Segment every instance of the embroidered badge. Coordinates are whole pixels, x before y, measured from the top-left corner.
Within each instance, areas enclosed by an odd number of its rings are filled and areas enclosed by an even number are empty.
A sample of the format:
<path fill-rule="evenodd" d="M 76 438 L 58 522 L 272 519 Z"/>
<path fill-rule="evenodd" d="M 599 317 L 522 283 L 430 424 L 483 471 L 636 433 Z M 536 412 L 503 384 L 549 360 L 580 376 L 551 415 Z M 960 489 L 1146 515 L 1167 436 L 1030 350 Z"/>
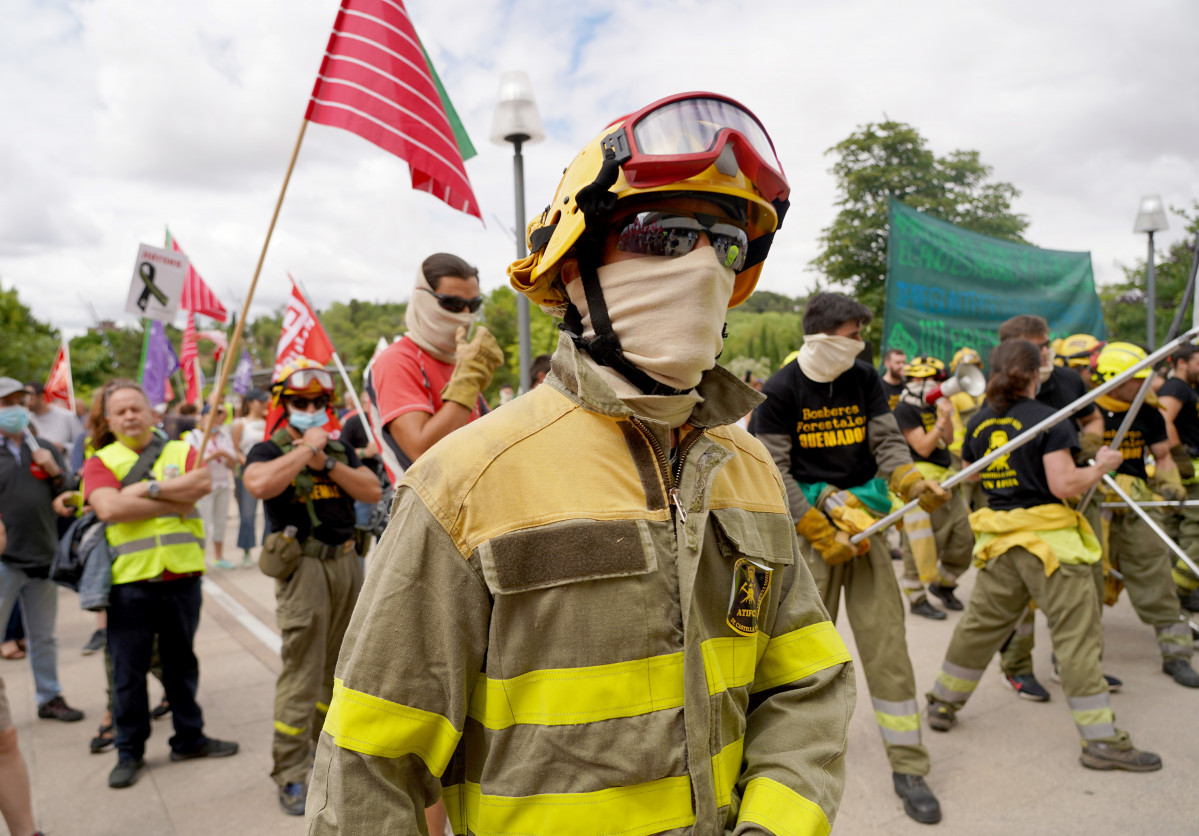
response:
<path fill-rule="evenodd" d="M 169 464 L 164 467 L 164 479 L 169 479 L 181 475 L 181 471 L 178 465 L 174 464 Z"/>
<path fill-rule="evenodd" d="M 773 570 L 755 563 L 747 558 L 739 558 L 734 565 L 732 590 L 726 620 L 730 627 L 739 634 L 747 636 L 754 635 L 759 631 L 758 620 L 761 606 L 769 587 Z"/>

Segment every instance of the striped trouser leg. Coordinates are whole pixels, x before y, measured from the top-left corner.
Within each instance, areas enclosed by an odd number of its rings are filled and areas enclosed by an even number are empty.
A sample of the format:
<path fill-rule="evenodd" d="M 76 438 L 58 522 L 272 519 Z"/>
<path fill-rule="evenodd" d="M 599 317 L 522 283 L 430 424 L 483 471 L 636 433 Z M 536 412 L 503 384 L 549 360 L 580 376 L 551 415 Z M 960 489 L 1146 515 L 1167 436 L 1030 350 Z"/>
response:
<path fill-rule="evenodd" d="M 1185 615 L 1180 615 L 1179 621 L 1168 625 L 1156 625 L 1155 629 L 1157 641 L 1164 661 L 1176 659 L 1190 659 L 1193 654 L 1193 638 Z"/>
<path fill-rule="evenodd" d="M 984 668 L 967 668 L 945 660 L 935 682 L 932 690 L 928 695 L 929 699 L 952 705 L 956 709 L 960 709 L 974 691 L 984 671 Z"/>
<path fill-rule="evenodd" d="M 872 703 L 879 729 L 885 744 L 895 746 L 915 746 L 921 743 L 919 708 L 915 699 L 900 701 L 890 701 L 872 697 Z"/>
<path fill-rule="evenodd" d="M 1074 721 L 1083 741 L 1111 741 L 1117 737 L 1114 714 L 1110 702 L 1110 694 L 1105 690 L 1100 693 L 1088 696 L 1067 696 L 1067 701 Z"/>
<path fill-rule="evenodd" d="M 937 544 L 941 582 L 944 586 L 953 587 L 970 566 L 974 542 L 974 535 L 969 524 L 968 509 L 956 494 L 948 502 L 934 513 L 932 518 Z"/>
<path fill-rule="evenodd" d="M 1199 588 L 1199 578 L 1196 577 L 1192 569 L 1181 559 L 1177 558 L 1172 569 L 1172 578 L 1176 586 L 1182 594 L 1187 594 Z"/>
<path fill-rule="evenodd" d="M 918 507 L 903 516 L 905 537 L 912 556 L 919 581 L 923 584 L 939 581 L 940 576 L 937 564 L 937 545 L 931 518 L 929 513 Z"/>

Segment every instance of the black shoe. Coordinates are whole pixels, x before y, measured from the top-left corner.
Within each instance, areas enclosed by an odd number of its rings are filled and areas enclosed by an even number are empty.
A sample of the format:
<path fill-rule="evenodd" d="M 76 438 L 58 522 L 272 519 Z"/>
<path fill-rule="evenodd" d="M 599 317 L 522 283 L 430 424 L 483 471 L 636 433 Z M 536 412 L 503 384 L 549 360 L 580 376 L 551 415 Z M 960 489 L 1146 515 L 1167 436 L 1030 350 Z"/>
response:
<path fill-rule="evenodd" d="M 964 604 L 955 596 L 955 587 L 949 586 L 945 586 L 939 583 L 931 583 L 928 587 L 928 591 L 939 598 L 947 610 L 960 611 L 964 609 Z"/>
<path fill-rule="evenodd" d="M 83 712 L 72 708 L 67 704 L 61 695 L 57 695 L 38 708 L 38 717 L 45 719 L 55 719 L 65 722 L 74 722 L 82 720 L 84 716 Z"/>
<path fill-rule="evenodd" d="M 111 788 L 123 788 L 131 786 L 136 783 L 139 771 L 144 765 L 144 759 L 135 759 L 120 757 L 116 765 L 109 775 L 108 784 Z"/>
<path fill-rule="evenodd" d="M 101 628 L 96 630 L 86 644 L 82 648 L 83 655 L 91 655 L 103 649 L 106 644 L 106 628 Z"/>
<path fill-rule="evenodd" d="M 114 724 L 109 724 L 101 725 L 95 737 L 90 741 L 89 746 L 91 753 L 96 754 L 102 753 L 115 745 L 115 729 Z"/>
<path fill-rule="evenodd" d="M 894 549 L 890 549 L 890 556 L 893 561 L 902 561 L 903 557 L 901 550 L 897 548 L 892 548 Z"/>
<path fill-rule="evenodd" d="M 1163 662 L 1162 670 L 1173 678 L 1175 682 L 1186 687 L 1199 688 L 1199 674 L 1193 668 L 1187 659 L 1171 659 Z"/>
<path fill-rule="evenodd" d="M 1199 588 L 1185 593 L 1180 592 L 1180 601 L 1182 608 L 1194 613 L 1199 613 Z"/>
<path fill-rule="evenodd" d="M 946 733 L 957 724 L 955 709 L 950 705 L 930 700 L 927 711 L 929 728 Z"/>
<path fill-rule="evenodd" d="M 302 782 L 291 782 L 282 787 L 279 787 L 278 794 L 280 804 L 284 812 L 290 815 L 301 816 L 305 815 L 306 788 Z"/>
<path fill-rule="evenodd" d="M 922 776 L 898 773 L 893 773 L 893 783 L 896 794 L 903 799 L 905 814 L 919 822 L 929 824 L 938 823 L 941 819 L 941 810 L 938 801 Z"/>
<path fill-rule="evenodd" d="M 172 749 L 170 756 L 170 761 L 180 761 L 208 757 L 225 757 L 235 755 L 239 748 L 237 742 L 223 741 L 212 738 L 207 738 L 201 747 L 191 752 L 180 752 Z"/>
<path fill-rule="evenodd" d="M 158 705 L 152 710 L 150 715 L 152 719 L 159 719 L 172 712 L 169 702 L 165 696 L 164 696 Z"/>
<path fill-rule="evenodd" d="M 1004 681 L 1022 698 L 1038 702 L 1046 702 L 1050 700 L 1050 694 L 1038 681 L 1033 674 L 1014 676 L 1003 674 Z"/>
<path fill-rule="evenodd" d="M 1115 676 L 1104 674 L 1104 678 L 1108 686 L 1109 692 L 1114 693 L 1119 692 L 1123 686 L 1123 681 Z"/>
<path fill-rule="evenodd" d="M 943 611 L 933 606 L 926 598 L 922 598 L 921 600 L 915 603 L 911 604 L 910 609 L 912 613 L 932 620 L 943 620 L 947 618 L 947 614 Z"/>
<path fill-rule="evenodd" d="M 1085 767 L 1098 770 L 1122 770 L 1138 772 L 1156 771 L 1162 769 L 1162 761 L 1158 755 L 1133 748 L 1121 749 L 1115 748 L 1111 744 L 1099 741 L 1089 741 L 1084 744 L 1079 762 Z"/>

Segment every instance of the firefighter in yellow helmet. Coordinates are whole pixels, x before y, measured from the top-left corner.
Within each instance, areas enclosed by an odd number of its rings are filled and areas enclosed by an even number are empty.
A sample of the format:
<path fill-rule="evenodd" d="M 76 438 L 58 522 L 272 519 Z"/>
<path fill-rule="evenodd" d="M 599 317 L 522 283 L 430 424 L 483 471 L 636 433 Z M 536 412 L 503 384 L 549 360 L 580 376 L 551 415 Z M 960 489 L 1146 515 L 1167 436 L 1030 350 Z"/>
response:
<path fill-rule="evenodd" d="M 1103 509 L 1104 537 L 1111 566 L 1123 574 L 1123 585 L 1140 620 L 1154 628 L 1162 658 L 1162 670 L 1186 687 L 1199 688 L 1199 674 L 1191 668 L 1192 636 L 1172 579 L 1167 547 L 1140 517 L 1131 511 Z M 1170 501 L 1186 499 L 1186 492 L 1170 451 L 1165 421 L 1158 410 L 1147 404 L 1141 406 L 1119 447 L 1124 459 L 1114 478 L 1138 502 L 1162 497 Z M 1147 365 L 1110 393 L 1095 400 L 1104 420 L 1106 444 L 1113 440 L 1141 386 L 1152 371 Z M 1113 342 L 1101 349 L 1096 362 L 1096 377 L 1105 382 L 1147 357 L 1143 349 L 1128 342 Z M 1144 458 L 1151 453 L 1155 461 L 1154 477 L 1149 478 Z M 1114 494 L 1108 494 L 1108 500 L 1118 499 Z"/>
<path fill-rule="evenodd" d="M 949 446 L 954 471 L 961 468 L 961 449 L 965 436 L 965 428 L 969 421 L 985 401 L 985 395 L 974 396 L 965 391 L 960 391 L 949 397 L 954 409 L 952 417 L 953 427 L 953 439 Z M 962 347 L 955 352 L 950 364 L 949 373 L 954 376 L 963 365 L 972 366 L 982 372 L 983 366 L 982 358 L 977 350 L 971 347 Z M 968 481 L 961 484 L 958 491 L 965 502 L 968 510 L 984 506 L 986 501 L 978 481 Z"/>
<path fill-rule="evenodd" d="M 1199 383 L 1199 345 L 1188 343 L 1175 349 L 1170 356 L 1171 373 L 1157 394 L 1169 439 L 1171 456 L 1178 468 L 1190 501 L 1199 501 L 1199 480 L 1196 476 L 1196 461 L 1199 457 L 1199 395 L 1194 387 Z M 1193 560 L 1199 557 L 1199 507 L 1186 507 L 1164 517 L 1163 526 Z M 1199 579 L 1183 560 L 1175 559 L 1173 575 L 1182 606 L 1193 613 L 1199 611 Z"/>
<path fill-rule="evenodd" d="M 778 815 L 795 831 L 828 832 L 842 794 L 847 721 L 853 702 L 852 665 L 798 551 L 780 476 L 762 446 L 734 423 L 762 398 L 716 363 L 726 309 L 750 295 L 790 194 L 769 138 L 756 118 L 730 98 L 691 92 L 661 100 L 606 127 L 569 165 L 552 203 L 527 228 L 531 255 L 508 269 L 513 286 L 567 322 L 544 384 L 449 437 L 418 458 L 397 488 L 392 524 L 379 544 L 339 662 L 334 698 L 319 746 L 309 805 L 309 834 L 424 831 L 419 812 L 441 794 L 455 833 L 675 833 L 774 832 Z"/>
<path fill-rule="evenodd" d="M 944 603 L 947 609 L 959 611 L 964 607 L 955 593 L 958 578 L 969 568 L 974 537 L 969 525 L 967 506 L 956 490 L 945 503 L 930 513 L 919 507 L 905 515 L 901 541 L 904 573 L 900 584 L 913 614 L 936 620 L 946 619 L 945 612 L 929 603 L 925 587 Z M 953 405 L 949 397 L 939 396 L 939 387 L 947 378 L 945 366 L 939 358 L 926 355 L 912 358 L 903 369 L 904 389 L 894 410 L 895 419 L 909 447 L 915 467 L 923 477 L 938 483 L 946 479 L 953 464 L 949 450 L 953 437 Z"/>
<path fill-rule="evenodd" d="M 282 667 L 276 687 L 272 777 L 277 782 L 279 803 L 287 814 L 303 815 L 312 750 L 333 691 L 333 670 L 362 582 L 362 563 L 355 549 L 353 501 L 378 502 L 381 492 L 375 473 L 363 465 L 352 447 L 332 438 L 326 426 L 331 420 L 335 388 L 332 376 L 319 364 L 300 356 L 278 371 L 271 386 L 272 412 L 268 419 L 269 438 L 249 449 L 243 478 L 247 492 L 262 500 L 271 533 L 266 537 L 259 561 L 260 569 L 276 579 L 277 622 L 282 634 Z"/>
<path fill-rule="evenodd" d="M 1084 383 L 1085 388 L 1090 389 L 1094 384 L 1094 375 L 1096 361 L 1100 350 L 1107 344 L 1088 334 L 1075 334 L 1061 340 L 1057 352 L 1057 357 L 1062 360 L 1062 364 L 1071 369 L 1075 370 Z"/>

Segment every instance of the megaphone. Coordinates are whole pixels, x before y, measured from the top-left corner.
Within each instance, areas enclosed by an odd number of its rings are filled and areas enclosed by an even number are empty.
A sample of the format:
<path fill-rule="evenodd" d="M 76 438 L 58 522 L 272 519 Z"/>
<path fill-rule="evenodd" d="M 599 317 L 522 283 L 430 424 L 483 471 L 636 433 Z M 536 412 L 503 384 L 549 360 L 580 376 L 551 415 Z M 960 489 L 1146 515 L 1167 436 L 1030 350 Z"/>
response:
<path fill-rule="evenodd" d="M 983 394 L 986 389 L 986 381 L 985 376 L 979 368 L 973 365 L 962 363 L 958 367 L 954 375 L 940 384 L 925 396 L 925 400 L 929 405 L 933 404 L 942 397 L 951 397 L 961 392 L 965 392 L 974 398 Z"/>

